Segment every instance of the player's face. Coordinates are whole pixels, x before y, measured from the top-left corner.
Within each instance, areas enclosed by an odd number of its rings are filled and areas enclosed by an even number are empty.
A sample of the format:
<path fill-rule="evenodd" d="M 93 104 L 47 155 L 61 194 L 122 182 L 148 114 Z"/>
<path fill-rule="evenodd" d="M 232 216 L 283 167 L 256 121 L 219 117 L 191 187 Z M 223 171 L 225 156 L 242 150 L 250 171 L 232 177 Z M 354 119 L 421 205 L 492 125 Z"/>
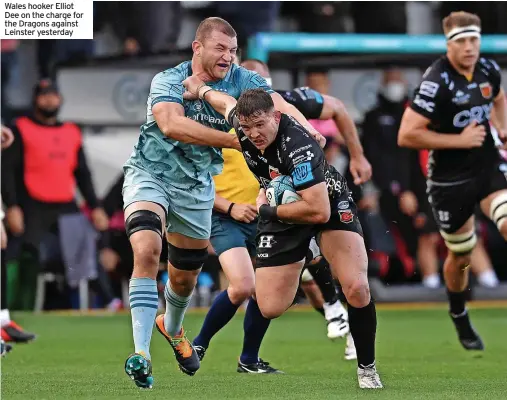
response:
<path fill-rule="evenodd" d="M 35 103 L 36 108 L 41 111 L 46 115 L 56 115 L 61 105 L 61 99 L 60 95 L 54 92 L 49 93 L 41 94 L 37 96 Z"/>
<path fill-rule="evenodd" d="M 239 117 L 240 126 L 245 134 L 254 145 L 260 150 L 265 150 L 275 139 L 277 134 L 281 115 L 279 111 L 274 110 L 269 112 L 261 112 L 247 118 L 240 116 Z"/>
<path fill-rule="evenodd" d="M 200 47 L 199 52 L 203 69 L 213 80 L 223 79 L 225 77 L 235 59 L 237 50 L 237 37 L 231 37 L 219 31 L 213 31 L 209 37 L 205 39 L 204 43 Z"/>
<path fill-rule="evenodd" d="M 464 69 L 469 69 L 473 67 L 476 63 L 479 57 L 480 49 L 480 38 L 474 37 L 464 37 L 462 38 L 448 42 L 448 54 L 451 59 L 460 67 Z"/>

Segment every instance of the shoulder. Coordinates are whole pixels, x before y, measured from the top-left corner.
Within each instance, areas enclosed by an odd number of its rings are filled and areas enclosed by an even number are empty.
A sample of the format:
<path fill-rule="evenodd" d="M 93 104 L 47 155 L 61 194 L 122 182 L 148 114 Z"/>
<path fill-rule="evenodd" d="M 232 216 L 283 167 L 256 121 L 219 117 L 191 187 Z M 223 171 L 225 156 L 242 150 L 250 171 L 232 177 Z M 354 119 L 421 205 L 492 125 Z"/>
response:
<path fill-rule="evenodd" d="M 279 145 L 283 153 L 287 153 L 291 159 L 292 157 L 290 154 L 296 149 L 309 149 L 315 145 L 318 147 L 318 144 L 306 129 L 296 121 L 293 117 L 286 114 L 282 114 L 279 131 Z"/>
<path fill-rule="evenodd" d="M 501 71 L 499 66 L 494 60 L 481 57 L 478 61 L 478 65 L 482 72 L 488 77 L 498 77 L 501 75 Z"/>
<path fill-rule="evenodd" d="M 180 82 L 184 80 L 188 75 L 189 65 L 190 61 L 187 61 L 182 63 L 175 67 L 167 69 L 156 74 L 153 79 L 153 82 L 160 81 L 164 81 L 168 82 L 173 83 L 177 81 Z"/>

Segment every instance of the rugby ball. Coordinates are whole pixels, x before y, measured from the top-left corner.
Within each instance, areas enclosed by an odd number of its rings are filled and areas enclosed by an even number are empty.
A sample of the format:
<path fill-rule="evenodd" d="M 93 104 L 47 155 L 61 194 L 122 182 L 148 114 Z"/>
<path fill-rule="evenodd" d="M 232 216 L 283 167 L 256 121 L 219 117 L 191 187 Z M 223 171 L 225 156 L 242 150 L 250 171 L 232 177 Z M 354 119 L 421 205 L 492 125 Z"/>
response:
<path fill-rule="evenodd" d="M 294 187 L 292 179 L 290 176 L 281 175 L 271 180 L 266 191 L 266 195 L 269 205 L 273 207 L 284 204 L 286 204 L 302 200 L 301 196 L 298 195 Z"/>

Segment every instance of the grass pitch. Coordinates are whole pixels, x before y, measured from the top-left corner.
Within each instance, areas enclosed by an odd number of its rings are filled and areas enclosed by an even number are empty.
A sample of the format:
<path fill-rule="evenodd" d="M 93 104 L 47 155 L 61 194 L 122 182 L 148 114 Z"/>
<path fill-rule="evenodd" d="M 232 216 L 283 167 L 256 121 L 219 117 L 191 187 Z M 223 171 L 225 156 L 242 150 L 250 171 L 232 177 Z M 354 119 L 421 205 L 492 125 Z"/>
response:
<path fill-rule="evenodd" d="M 130 315 L 81 316 L 14 314 L 15 319 L 27 329 L 38 333 L 40 337 L 32 344 L 15 346 L 12 352 L 2 359 L 2 399 L 168 399 L 198 399 L 202 400 L 227 399 L 367 399 L 489 399 L 507 399 L 507 307 L 498 305 L 493 308 L 471 308 L 473 322 L 485 341 L 486 351 L 482 354 L 462 350 L 444 306 L 433 306 L 428 309 L 394 309 L 378 306 L 377 365 L 385 387 L 382 391 L 363 391 L 357 388 L 356 362 L 343 360 L 344 340 L 330 342 L 325 335 L 326 330 L 323 318 L 312 310 L 292 310 L 271 324 L 260 355 L 287 374 L 272 376 L 238 374 L 235 370 L 242 343 L 242 329 L 243 313 L 239 313 L 213 340 L 199 371 L 193 378 L 179 372 L 172 351 L 164 339 L 154 330 L 151 350 L 153 361 L 155 384 L 151 391 L 140 390 L 129 380 L 123 370 L 124 361 L 132 350 Z M 197 311 L 187 314 L 185 325 L 190 338 L 196 336 L 204 317 L 204 312 Z"/>

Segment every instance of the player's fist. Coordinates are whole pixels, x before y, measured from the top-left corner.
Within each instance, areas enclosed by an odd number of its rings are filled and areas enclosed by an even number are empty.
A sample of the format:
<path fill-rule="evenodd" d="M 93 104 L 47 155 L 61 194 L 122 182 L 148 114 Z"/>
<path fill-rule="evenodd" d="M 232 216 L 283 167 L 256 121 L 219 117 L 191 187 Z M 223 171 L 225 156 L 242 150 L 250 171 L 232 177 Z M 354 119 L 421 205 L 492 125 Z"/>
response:
<path fill-rule="evenodd" d="M 231 217 L 237 221 L 247 223 L 249 223 L 255 220 L 257 216 L 257 211 L 254 205 L 247 204 L 241 204 L 235 203 L 231 210 Z"/>
<path fill-rule="evenodd" d="M 101 208 L 94 208 L 91 213 L 91 217 L 93 224 L 97 230 L 102 232 L 107 230 L 109 226 L 109 219 L 107 215 L 103 209 Z"/>
<path fill-rule="evenodd" d="M 359 185 L 364 183 L 370 180 L 372 175 L 372 168 L 370 164 L 366 158 L 362 155 L 357 155 L 359 156 L 354 156 L 350 158 L 349 168 L 352 176 L 354 180 L 354 185 Z"/>
<path fill-rule="evenodd" d="M 192 94 L 193 95 L 198 97 L 199 95 L 199 89 L 206 85 L 205 84 L 200 77 L 196 75 L 192 75 L 185 79 L 182 83 L 186 90 Z"/>
<path fill-rule="evenodd" d="M 460 134 L 461 143 L 463 148 L 474 148 L 481 147 L 485 139 L 486 135 L 486 131 L 484 125 L 479 125 L 477 121 L 473 120 Z"/>

